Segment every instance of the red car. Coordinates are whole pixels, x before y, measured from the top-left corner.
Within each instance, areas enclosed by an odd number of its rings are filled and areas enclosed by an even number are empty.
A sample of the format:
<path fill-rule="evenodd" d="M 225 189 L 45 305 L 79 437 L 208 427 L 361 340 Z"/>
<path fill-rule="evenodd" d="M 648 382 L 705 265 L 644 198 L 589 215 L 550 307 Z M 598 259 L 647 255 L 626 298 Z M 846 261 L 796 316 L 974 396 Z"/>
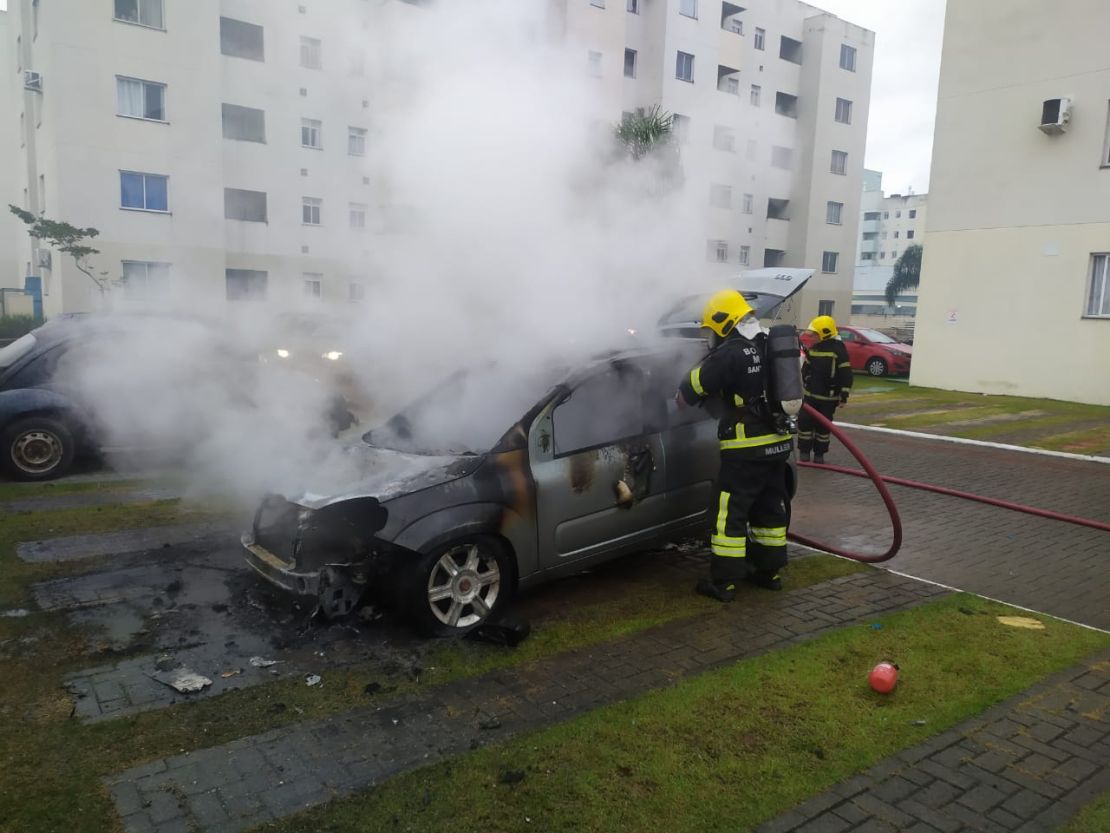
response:
<path fill-rule="evenodd" d="M 848 326 L 838 326 L 840 337 L 847 350 L 853 370 L 862 370 L 873 376 L 879 377 L 887 375 L 905 375 L 909 373 L 912 354 L 912 346 L 895 340 L 874 329 Z M 802 331 L 801 342 L 808 347 L 817 341 L 816 334 L 811 331 Z"/>

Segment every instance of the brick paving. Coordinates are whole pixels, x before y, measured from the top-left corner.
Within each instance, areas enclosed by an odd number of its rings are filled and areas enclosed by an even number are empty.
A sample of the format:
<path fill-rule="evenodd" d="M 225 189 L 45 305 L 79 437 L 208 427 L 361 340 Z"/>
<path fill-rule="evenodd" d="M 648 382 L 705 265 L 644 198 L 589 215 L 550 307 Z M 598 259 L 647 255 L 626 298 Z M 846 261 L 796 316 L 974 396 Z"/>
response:
<path fill-rule="evenodd" d="M 36 563 L 83 560 L 102 556 L 153 550 L 179 544 L 191 543 L 203 538 L 221 533 L 226 536 L 235 534 L 232 527 L 225 523 L 206 521 L 202 522 L 121 531 L 117 532 L 71 536 L 28 542 L 22 542 L 17 545 L 17 555 L 22 561 Z"/>
<path fill-rule="evenodd" d="M 572 651 L 519 668 L 456 682 L 400 702 L 364 708 L 140 766 L 107 779 L 126 833 L 169 833 L 177 830 L 236 831 L 373 785 L 392 775 L 471 748 L 473 743 L 499 739 L 576 716 L 588 710 L 673 683 L 706 670 L 813 638 L 818 634 L 886 612 L 905 608 L 945 593 L 934 586 L 879 571 L 868 571 L 777 595 L 752 590 L 741 599 L 759 599 L 757 604 L 736 604 L 715 614 L 659 626 L 613 642 Z M 497 718 L 499 728 L 480 731 L 479 720 Z"/>
<path fill-rule="evenodd" d="M 758 828 L 756 833 L 806 833 L 850 831 L 949 833 L 976 831 L 983 833 L 1038 833 L 1056 830 L 1088 803 L 1110 789 L 1110 654 L 1109 650 L 952 729 L 900 753 Z"/>
<path fill-rule="evenodd" d="M 904 541 L 900 553 L 883 567 L 1107 630 L 1110 625 L 1110 533 L 897 486 L 889 486 L 903 519 Z M 851 437 L 882 473 L 1103 521 L 1110 521 L 1110 465 L 863 431 L 851 431 Z M 794 502 L 793 531 L 858 551 L 883 552 L 891 534 L 885 512 L 871 482 L 810 468 L 801 470 L 799 493 Z M 834 443 L 829 463 L 855 465 L 848 452 Z"/>

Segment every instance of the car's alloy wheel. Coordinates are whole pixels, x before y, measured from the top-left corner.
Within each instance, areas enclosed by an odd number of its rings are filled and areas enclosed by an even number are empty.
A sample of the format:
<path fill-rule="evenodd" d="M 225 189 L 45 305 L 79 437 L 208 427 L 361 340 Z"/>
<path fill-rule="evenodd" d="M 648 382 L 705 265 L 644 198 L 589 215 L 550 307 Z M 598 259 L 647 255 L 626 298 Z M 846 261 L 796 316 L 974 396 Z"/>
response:
<path fill-rule="evenodd" d="M 887 371 L 887 364 L 883 359 L 875 357 L 868 361 L 867 370 L 871 376 L 880 377 L 886 375 Z"/>
<path fill-rule="evenodd" d="M 55 419 L 42 417 L 22 420 L 10 426 L 3 432 L 4 466 L 15 477 L 22 480 L 47 480 L 61 475 L 69 468 L 75 453 L 73 436 L 65 424 Z"/>
<path fill-rule="evenodd" d="M 502 575 L 496 554 L 485 551 L 476 541 L 450 547 L 432 564 L 427 581 L 427 602 L 430 612 L 440 624 L 451 629 L 469 629 L 487 619 L 495 606 L 502 587 Z"/>

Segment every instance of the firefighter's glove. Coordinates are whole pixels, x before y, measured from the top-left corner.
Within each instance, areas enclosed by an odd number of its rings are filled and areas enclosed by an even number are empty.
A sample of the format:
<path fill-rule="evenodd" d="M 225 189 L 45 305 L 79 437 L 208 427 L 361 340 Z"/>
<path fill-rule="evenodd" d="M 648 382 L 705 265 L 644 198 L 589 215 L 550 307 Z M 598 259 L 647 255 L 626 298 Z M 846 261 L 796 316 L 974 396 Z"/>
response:
<path fill-rule="evenodd" d="M 839 397 L 839 401 L 841 405 L 847 404 L 849 397 L 849 391 L 841 391 Z"/>

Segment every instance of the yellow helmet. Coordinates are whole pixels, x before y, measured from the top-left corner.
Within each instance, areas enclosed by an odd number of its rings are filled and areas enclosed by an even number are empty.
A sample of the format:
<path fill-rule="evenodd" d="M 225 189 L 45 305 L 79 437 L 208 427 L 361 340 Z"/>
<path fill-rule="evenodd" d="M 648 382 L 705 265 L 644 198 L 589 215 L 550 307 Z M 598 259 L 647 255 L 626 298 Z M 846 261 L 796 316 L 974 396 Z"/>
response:
<path fill-rule="evenodd" d="M 753 312 L 752 308 L 740 292 L 735 290 L 722 290 L 711 297 L 704 308 L 702 326 L 708 328 L 722 338 L 728 336 L 739 322 L 747 315 Z"/>
<path fill-rule="evenodd" d="M 830 315 L 819 315 L 812 320 L 806 329 L 816 332 L 822 340 L 831 338 L 835 338 L 838 334 L 837 326 L 835 320 Z"/>

